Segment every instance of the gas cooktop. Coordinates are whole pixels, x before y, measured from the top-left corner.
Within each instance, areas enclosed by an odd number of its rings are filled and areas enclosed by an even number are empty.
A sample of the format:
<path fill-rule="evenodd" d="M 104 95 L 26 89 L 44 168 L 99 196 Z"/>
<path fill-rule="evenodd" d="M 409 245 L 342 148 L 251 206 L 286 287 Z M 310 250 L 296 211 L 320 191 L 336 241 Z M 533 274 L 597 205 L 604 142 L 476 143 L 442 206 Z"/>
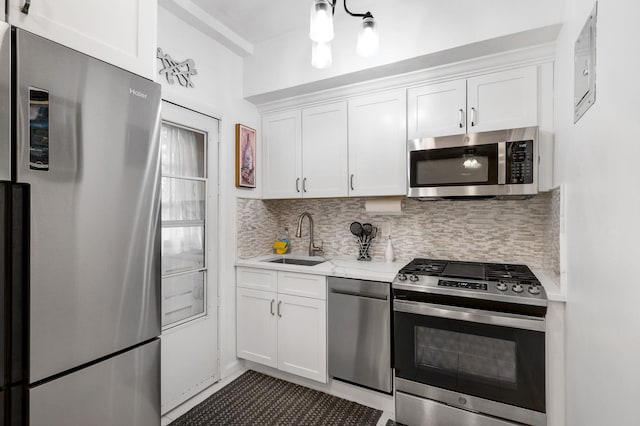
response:
<path fill-rule="evenodd" d="M 526 265 L 453 261 L 433 259 L 426 259 L 416 258 L 399 271 L 392 284 L 393 288 L 402 290 L 442 294 L 457 297 L 469 297 L 525 304 L 540 305 L 547 305 L 546 292 L 535 275 Z"/>

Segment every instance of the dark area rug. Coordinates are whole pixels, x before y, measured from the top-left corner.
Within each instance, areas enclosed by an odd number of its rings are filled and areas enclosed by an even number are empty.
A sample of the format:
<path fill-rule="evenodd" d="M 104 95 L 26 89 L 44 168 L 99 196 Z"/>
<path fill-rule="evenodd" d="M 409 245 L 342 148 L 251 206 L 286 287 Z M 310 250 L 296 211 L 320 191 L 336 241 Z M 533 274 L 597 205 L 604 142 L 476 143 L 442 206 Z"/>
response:
<path fill-rule="evenodd" d="M 278 379 L 250 370 L 170 424 L 170 426 L 241 425 L 258 425 L 262 426 L 273 425 L 334 425 L 375 426 L 383 412 L 347 400 Z"/>

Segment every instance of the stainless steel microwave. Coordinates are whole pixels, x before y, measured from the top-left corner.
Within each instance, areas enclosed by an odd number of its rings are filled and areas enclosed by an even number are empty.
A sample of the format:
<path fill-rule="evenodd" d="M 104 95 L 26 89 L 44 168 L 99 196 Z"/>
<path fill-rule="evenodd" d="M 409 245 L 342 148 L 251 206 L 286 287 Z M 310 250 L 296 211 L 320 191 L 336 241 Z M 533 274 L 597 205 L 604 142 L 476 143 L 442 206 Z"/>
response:
<path fill-rule="evenodd" d="M 489 197 L 517 198 L 538 194 L 538 127 L 533 127 L 441 137 L 408 140 L 408 196 L 423 199 Z"/>

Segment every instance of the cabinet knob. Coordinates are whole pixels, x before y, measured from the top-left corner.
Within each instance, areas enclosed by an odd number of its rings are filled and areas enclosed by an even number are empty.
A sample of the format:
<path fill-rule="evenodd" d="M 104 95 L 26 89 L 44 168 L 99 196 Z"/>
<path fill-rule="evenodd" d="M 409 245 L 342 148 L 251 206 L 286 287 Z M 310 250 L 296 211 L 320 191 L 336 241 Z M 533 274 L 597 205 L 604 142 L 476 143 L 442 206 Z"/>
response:
<path fill-rule="evenodd" d="M 307 192 L 306 183 L 307 180 L 306 176 L 303 180 L 303 192 L 307 193 L 305 192 Z"/>
<path fill-rule="evenodd" d="M 471 109 L 471 126 L 475 126 L 476 124 L 476 110 L 473 106 Z"/>
<path fill-rule="evenodd" d="M 350 177 L 350 187 L 352 191 L 354 190 L 354 186 L 353 182 L 354 178 L 354 174 L 351 174 Z"/>
<path fill-rule="evenodd" d="M 459 109 L 459 127 L 462 128 L 464 127 L 464 113 L 463 109 Z"/>
<path fill-rule="evenodd" d="M 296 190 L 299 194 L 300 190 L 299 186 L 300 178 L 297 178 L 296 181 Z"/>
<path fill-rule="evenodd" d="M 275 299 L 272 299 L 270 303 L 270 312 L 273 317 L 275 314 L 273 310 L 273 306 L 275 301 Z"/>
<path fill-rule="evenodd" d="M 278 301 L 277 308 L 277 313 L 278 317 L 282 317 L 280 310 L 281 309 L 281 305 L 282 301 Z"/>
<path fill-rule="evenodd" d="M 25 0 L 25 1 L 24 5 L 20 8 L 20 11 L 25 14 L 27 14 L 29 13 L 29 9 L 31 4 L 31 0 Z"/>

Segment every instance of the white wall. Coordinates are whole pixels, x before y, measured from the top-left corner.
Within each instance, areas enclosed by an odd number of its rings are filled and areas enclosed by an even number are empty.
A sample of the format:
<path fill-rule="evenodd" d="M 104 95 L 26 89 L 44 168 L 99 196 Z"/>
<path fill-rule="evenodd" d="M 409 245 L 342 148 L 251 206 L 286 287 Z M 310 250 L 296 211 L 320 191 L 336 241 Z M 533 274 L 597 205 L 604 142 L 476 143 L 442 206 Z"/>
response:
<path fill-rule="evenodd" d="M 299 29 L 254 45 L 254 55 L 245 58 L 244 96 L 248 97 L 314 82 L 418 57 L 484 40 L 555 24 L 561 22 L 564 1 L 554 0 L 527 1 L 523 0 L 492 0 L 488 2 L 473 0 L 405 0 L 383 2 L 377 1 L 350 2 L 350 8 L 355 12 L 365 12 L 355 7 L 368 7 L 379 23 L 380 41 L 380 53 L 373 58 L 361 58 L 355 54 L 358 26 L 361 19 L 348 16 L 344 11 L 341 0 L 337 3 L 335 15 L 335 37 L 332 43 L 333 64 L 329 69 L 319 70 L 310 66 L 311 44 L 308 35 L 308 15 L 293 18 L 302 20 Z M 397 72 L 412 71 L 401 67 L 392 68 Z"/>
<path fill-rule="evenodd" d="M 236 197 L 238 193 L 245 197 L 260 197 L 259 191 L 253 190 L 241 190 L 235 188 L 235 123 L 241 123 L 256 129 L 260 128 L 260 117 L 255 107 L 242 99 L 242 59 L 214 40 L 192 28 L 160 6 L 158 12 L 158 46 L 177 60 L 183 60 L 189 58 L 194 60 L 198 74 L 192 77 L 195 87 L 187 89 L 177 84 L 169 85 L 163 76 L 158 76 L 158 81 L 162 84 L 163 98 L 186 107 L 211 115 L 221 120 L 220 168 L 219 173 L 220 186 L 219 247 L 220 340 L 221 356 L 221 376 L 225 377 L 238 366 L 235 354 L 235 272 L 234 268 L 235 254 L 235 219 Z M 259 175 L 257 184 L 260 188 Z"/>
<path fill-rule="evenodd" d="M 638 276 L 640 224 L 640 170 L 637 166 L 640 150 L 637 136 L 640 132 L 640 56 L 637 43 L 640 38 L 640 2 L 636 0 L 600 0 L 597 27 L 597 91 L 595 104 L 575 126 L 572 119 L 573 79 L 573 46 L 581 28 L 594 5 L 594 0 L 568 0 L 566 14 L 566 23 L 559 37 L 555 72 L 556 86 L 556 164 L 557 180 L 566 184 L 567 281 L 568 285 L 566 360 L 567 406 L 567 424 L 573 426 L 640 425 L 640 294 L 640 280 Z"/>

